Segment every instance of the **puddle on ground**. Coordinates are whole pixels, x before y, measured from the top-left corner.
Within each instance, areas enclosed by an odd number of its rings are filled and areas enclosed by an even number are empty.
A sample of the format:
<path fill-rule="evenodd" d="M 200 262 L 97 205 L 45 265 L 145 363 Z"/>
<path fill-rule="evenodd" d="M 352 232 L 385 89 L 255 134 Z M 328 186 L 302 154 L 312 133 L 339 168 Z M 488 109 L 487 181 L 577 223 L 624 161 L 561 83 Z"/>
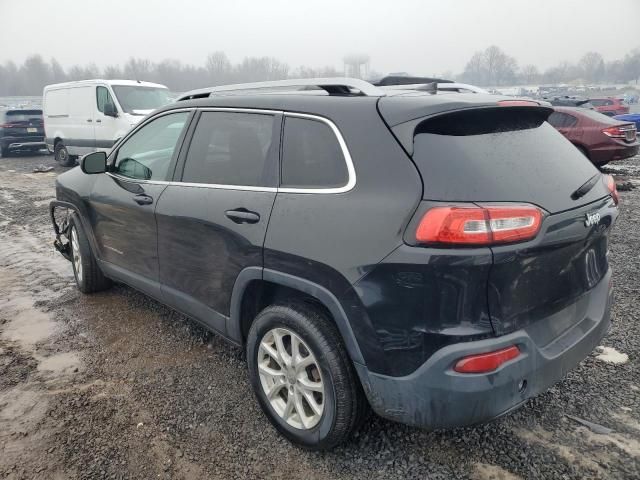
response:
<path fill-rule="evenodd" d="M 82 363 L 79 355 L 75 352 L 67 352 L 45 357 L 35 357 L 39 362 L 37 369 L 38 371 L 50 373 L 56 376 L 65 375 L 69 375 L 78 371 L 81 367 Z"/>
<path fill-rule="evenodd" d="M 58 329 L 56 324 L 47 314 L 34 310 L 27 310 L 19 313 L 5 325 L 4 331 L 2 337 L 8 340 L 13 341 L 18 343 L 27 350 L 33 350 L 34 346 L 52 336 Z"/>
<path fill-rule="evenodd" d="M 474 480 L 520 480 L 522 478 L 500 467 L 499 466 L 481 463 L 477 463 L 473 465 L 473 470 L 470 477 Z"/>

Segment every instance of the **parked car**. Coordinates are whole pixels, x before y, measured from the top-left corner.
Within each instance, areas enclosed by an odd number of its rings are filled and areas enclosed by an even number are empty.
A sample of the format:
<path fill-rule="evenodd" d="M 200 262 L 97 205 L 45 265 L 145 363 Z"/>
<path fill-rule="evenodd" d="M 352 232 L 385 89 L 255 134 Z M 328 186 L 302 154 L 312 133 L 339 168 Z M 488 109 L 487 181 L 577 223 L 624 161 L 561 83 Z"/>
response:
<path fill-rule="evenodd" d="M 246 350 L 250 381 L 261 408 L 277 430 L 294 443 L 312 449 L 327 449 L 346 439 L 363 419 L 369 405 L 382 417 L 426 428 L 445 428 L 484 422 L 506 413 L 555 384 L 598 345 L 610 326 L 611 274 L 607 253 L 610 233 L 618 214 L 616 186 L 545 121 L 552 110 L 534 102 L 482 94 L 436 93 L 379 88 L 360 80 L 339 78 L 294 80 L 212 88 L 191 92 L 146 118 L 106 153 L 85 155 L 80 166 L 58 176 L 51 212 L 58 250 L 71 261 L 79 290 L 88 294 L 107 288 L 113 279 L 131 285 L 194 319 Z M 311 89 L 321 89 L 325 95 L 309 95 Z"/>
<path fill-rule="evenodd" d="M 597 111 L 605 115 L 610 116 L 620 115 L 629 113 L 629 106 L 621 99 L 616 98 L 612 97 L 606 98 L 596 98 L 590 99 L 590 103 L 594 106 Z"/>
<path fill-rule="evenodd" d="M 36 151 L 45 148 L 43 122 L 42 110 L 34 109 L 13 109 L 0 111 L 0 150 L 3 157 L 7 156 L 13 151 L 21 150 Z"/>
<path fill-rule="evenodd" d="M 44 87 L 43 102 L 47 148 L 55 154 L 56 161 L 65 166 L 73 166 L 79 156 L 99 149 L 108 150 L 147 114 L 169 102 L 169 91 L 164 85 L 130 80 L 86 80 L 52 85 Z"/>
<path fill-rule="evenodd" d="M 617 115 L 613 117 L 615 120 L 627 122 L 631 122 L 635 124 L 637 132 L 640 132 L 640 113 L 628 113 L 630 114 L 621 115 Z"/>
<path fill-rule="evenodd" d="M 542 98 L 551 104 L 551 106 L 578 107 L 588 109 L 595 109 L 594 105 L 590 103 L 590 100 L 586 98 L 577 96 L 559 95 L 561 96 L 556 95 L 552 96 L 547 96 Z"/>
<path fill-rule="evenodd" d="M 637 138 L 637 129 L 635 124 L 614 119 L 598 112 L 579 108 L 561 107 L 554 107 L 554 112 L 549 117 L 548 122 L 552 125 L 582 152 L 588 158 L 597 166 L 602 166 L 611 161 L 624 159 L 636 155 L 640 145 Z"/>

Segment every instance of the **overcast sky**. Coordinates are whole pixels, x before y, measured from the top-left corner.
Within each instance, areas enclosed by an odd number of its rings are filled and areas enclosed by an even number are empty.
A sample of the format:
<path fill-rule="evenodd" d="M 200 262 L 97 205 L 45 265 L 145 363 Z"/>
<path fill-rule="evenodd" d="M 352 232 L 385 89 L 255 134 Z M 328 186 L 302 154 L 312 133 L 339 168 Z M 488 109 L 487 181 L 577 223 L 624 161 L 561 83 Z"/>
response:
<path fill-rule="evenodd" d="M 295 67 L 301 65 L 316 67 L 328 65 L 341 69 L 343 56 L 350 53 L 368 53 L 371 58 L 371 68 L 379 72 L 406 71 L 416 74 L 433 74 L 447 71 L 460 72 L 473 52 L 495 44 L 516 58 L 520 65 L 532 63 L 543 69 L 565 60 L 574 62 L 588 50 L 598 51 L 608 60 L 620 58 L 631 49 L 640 46 L 640 0 L 388 0 L 384 1 L 334 0 L 313 1 L 295 0 L 199 0 L 0 0 L 0 63 L 10 59 L 21 63 L 29 54 L 40 53 L 46 58 L 55 57 L 65 67 L 93 62 L 99 66 L 124 63 L 130 56 L 148 58 L 154 61 L 171 58 L 202 66 L 209 51 L 224 50 L 234 64 L 246 56 L 273 56 Z"/>

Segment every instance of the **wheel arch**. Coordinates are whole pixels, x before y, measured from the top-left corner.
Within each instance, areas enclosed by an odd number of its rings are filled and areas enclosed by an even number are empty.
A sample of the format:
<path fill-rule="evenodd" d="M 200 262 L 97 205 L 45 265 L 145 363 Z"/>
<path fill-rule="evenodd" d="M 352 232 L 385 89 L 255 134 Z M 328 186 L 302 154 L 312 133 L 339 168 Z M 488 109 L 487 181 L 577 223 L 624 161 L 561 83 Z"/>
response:
<path fill-rule="evenodd" d="M 331 292 L 322 286 L 305 279 L 285 273 L 260 267 L 248 267 L 241 271 L 237 278 L 232 291 L 230 307 L 230 316 L 227 328 L 227 336 L 244 346 L 249 328 L 256 314 L 263 308 L 281 299 L 297 298 L 314 304 L 328 315 L 337 327 L 352 361 L 364 365 L 365 362 L 346 314 L 339 301 Z"/>

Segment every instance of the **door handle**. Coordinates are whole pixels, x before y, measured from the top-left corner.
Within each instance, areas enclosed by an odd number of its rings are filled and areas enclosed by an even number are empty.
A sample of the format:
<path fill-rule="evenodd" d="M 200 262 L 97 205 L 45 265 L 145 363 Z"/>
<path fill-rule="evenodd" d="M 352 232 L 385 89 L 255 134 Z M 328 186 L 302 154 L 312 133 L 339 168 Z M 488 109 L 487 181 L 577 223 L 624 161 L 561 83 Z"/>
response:
<path fill-rule="evenodd" d="M 92 119 L 88 119 L 85 121 L 89 122 L 92 122 Z"/>
<path fill-rule="evenodd" d="M 153 203 L 153 199 L 151 196 L 144 194 L 140 194 L 135 196 L 134 197 L 134 201 L 140 205 L 148 205 Z"/>
<path fill-rule="evenodd" d="M 246 223 L 253 224 L 259 222 L 260 216 L 258 213 L 250 211 L 245 208 L 237 208 L 239 209 L 229 210 L 225 211 L 225 215 L 235 223 L 239 224 Z"/>
<path fill-rule="evenodd" d="M 101 123 L 101 119 L 97 119 L 96 122 L 97 123 Z"/>

